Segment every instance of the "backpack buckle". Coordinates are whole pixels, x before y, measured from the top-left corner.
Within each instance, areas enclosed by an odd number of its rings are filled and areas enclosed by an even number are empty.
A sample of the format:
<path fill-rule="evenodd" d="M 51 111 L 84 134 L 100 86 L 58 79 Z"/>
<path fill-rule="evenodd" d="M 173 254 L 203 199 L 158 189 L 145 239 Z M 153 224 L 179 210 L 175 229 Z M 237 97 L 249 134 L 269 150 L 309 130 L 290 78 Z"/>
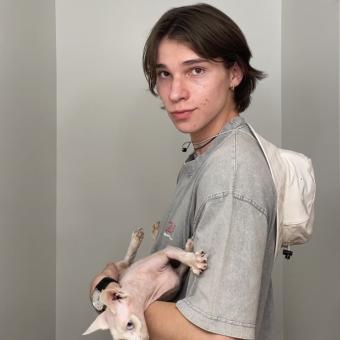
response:
<path fill-rule="evenodd" d="M 293 251 L 290 250 L 290 246 L 288 245 L 287 249 L 285 249 L 283 250 L 283 254 L 285 257 L 285 258 L 289 260 L 292 255 L 293 255 Z"/>

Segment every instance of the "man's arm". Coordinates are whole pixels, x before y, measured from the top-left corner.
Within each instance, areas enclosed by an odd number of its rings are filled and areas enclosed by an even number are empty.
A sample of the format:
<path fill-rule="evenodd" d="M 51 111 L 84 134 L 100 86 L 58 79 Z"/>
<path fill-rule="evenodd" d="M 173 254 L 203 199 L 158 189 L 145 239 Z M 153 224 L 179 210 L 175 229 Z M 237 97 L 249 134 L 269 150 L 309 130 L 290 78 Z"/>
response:
<path fill-rule="evenodd" d="M 194 325 L 183 316 L 176 307 L 175 303 L 168 302 L 156 301 L 149 306 L 145 313 L 146 320 L 150 336 L 150 340 L 227 340 L 237 340 L 233 338 L 208 332 Z"/>

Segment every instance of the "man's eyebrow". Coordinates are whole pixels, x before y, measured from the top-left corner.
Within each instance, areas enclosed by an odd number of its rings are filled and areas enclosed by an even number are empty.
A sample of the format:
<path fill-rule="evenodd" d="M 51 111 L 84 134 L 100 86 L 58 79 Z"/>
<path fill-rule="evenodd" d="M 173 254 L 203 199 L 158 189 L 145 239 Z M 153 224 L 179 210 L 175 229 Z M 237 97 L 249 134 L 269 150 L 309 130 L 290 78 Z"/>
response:
<path fill-rule="evenodd" d="M 181 63 L 184 65 L 191 65 L 196 64 L 209 62 L 209 60 L 204 58 L 196 58 L 194 59 L 190 59 L 183 62 Z M 156 68 L 158 69 L 159 68 L 166 68 L 168 67 L 164 64 L 156 64 Z"/>
<path fill-rule="evenodd" d="M 192 59 L 184 61 L 182 64 L 186 65 L 190 65 L 200 63 L 204 63 L 209 62 L 209 60 L 204 58 L 195 58 L 197 59 Z"/>
<path fill-rule="evenodd" d="M 166 65 L 164 64 L 156 64 L 156 68 L 158 69 L 159 68 L 166 68 Z"/>

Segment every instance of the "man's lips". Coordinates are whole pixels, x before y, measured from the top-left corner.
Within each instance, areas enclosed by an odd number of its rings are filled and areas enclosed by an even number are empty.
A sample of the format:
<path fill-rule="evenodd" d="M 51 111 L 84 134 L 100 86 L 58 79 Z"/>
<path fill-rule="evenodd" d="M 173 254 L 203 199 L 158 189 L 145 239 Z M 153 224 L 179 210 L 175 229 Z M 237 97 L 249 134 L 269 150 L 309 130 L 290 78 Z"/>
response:
<path fill-rule="evenodd" d="M 179 110 L 170 112 L 171 115 L 177 120 L 183 120 L 188 119 L 191 115 L 191 113 L 196 109 L 186 109 L 182 110 Z"/>

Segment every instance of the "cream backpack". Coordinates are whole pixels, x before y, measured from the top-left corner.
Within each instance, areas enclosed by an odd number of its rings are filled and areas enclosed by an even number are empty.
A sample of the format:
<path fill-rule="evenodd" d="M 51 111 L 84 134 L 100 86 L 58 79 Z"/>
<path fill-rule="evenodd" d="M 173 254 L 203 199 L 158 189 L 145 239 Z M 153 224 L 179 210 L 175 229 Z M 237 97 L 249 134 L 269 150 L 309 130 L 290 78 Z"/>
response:
<path fill-rule="evenodd" d="M 284 248 L 283 253 L 288 260 L 293 254 L 289 246 L 302 244 L 308 241 L 311 237 L 314 219 L 314 205 L 316 188 L 314 172 L 311 160 L 304 155 L 296 152 L 279 148 L 266 140 L 261 136 L 248 124 L 250 129 L 259 143 L 269 166 L 277 193 L 277 231 L 275 253 L 275 258 L 280 248 Z"/>

